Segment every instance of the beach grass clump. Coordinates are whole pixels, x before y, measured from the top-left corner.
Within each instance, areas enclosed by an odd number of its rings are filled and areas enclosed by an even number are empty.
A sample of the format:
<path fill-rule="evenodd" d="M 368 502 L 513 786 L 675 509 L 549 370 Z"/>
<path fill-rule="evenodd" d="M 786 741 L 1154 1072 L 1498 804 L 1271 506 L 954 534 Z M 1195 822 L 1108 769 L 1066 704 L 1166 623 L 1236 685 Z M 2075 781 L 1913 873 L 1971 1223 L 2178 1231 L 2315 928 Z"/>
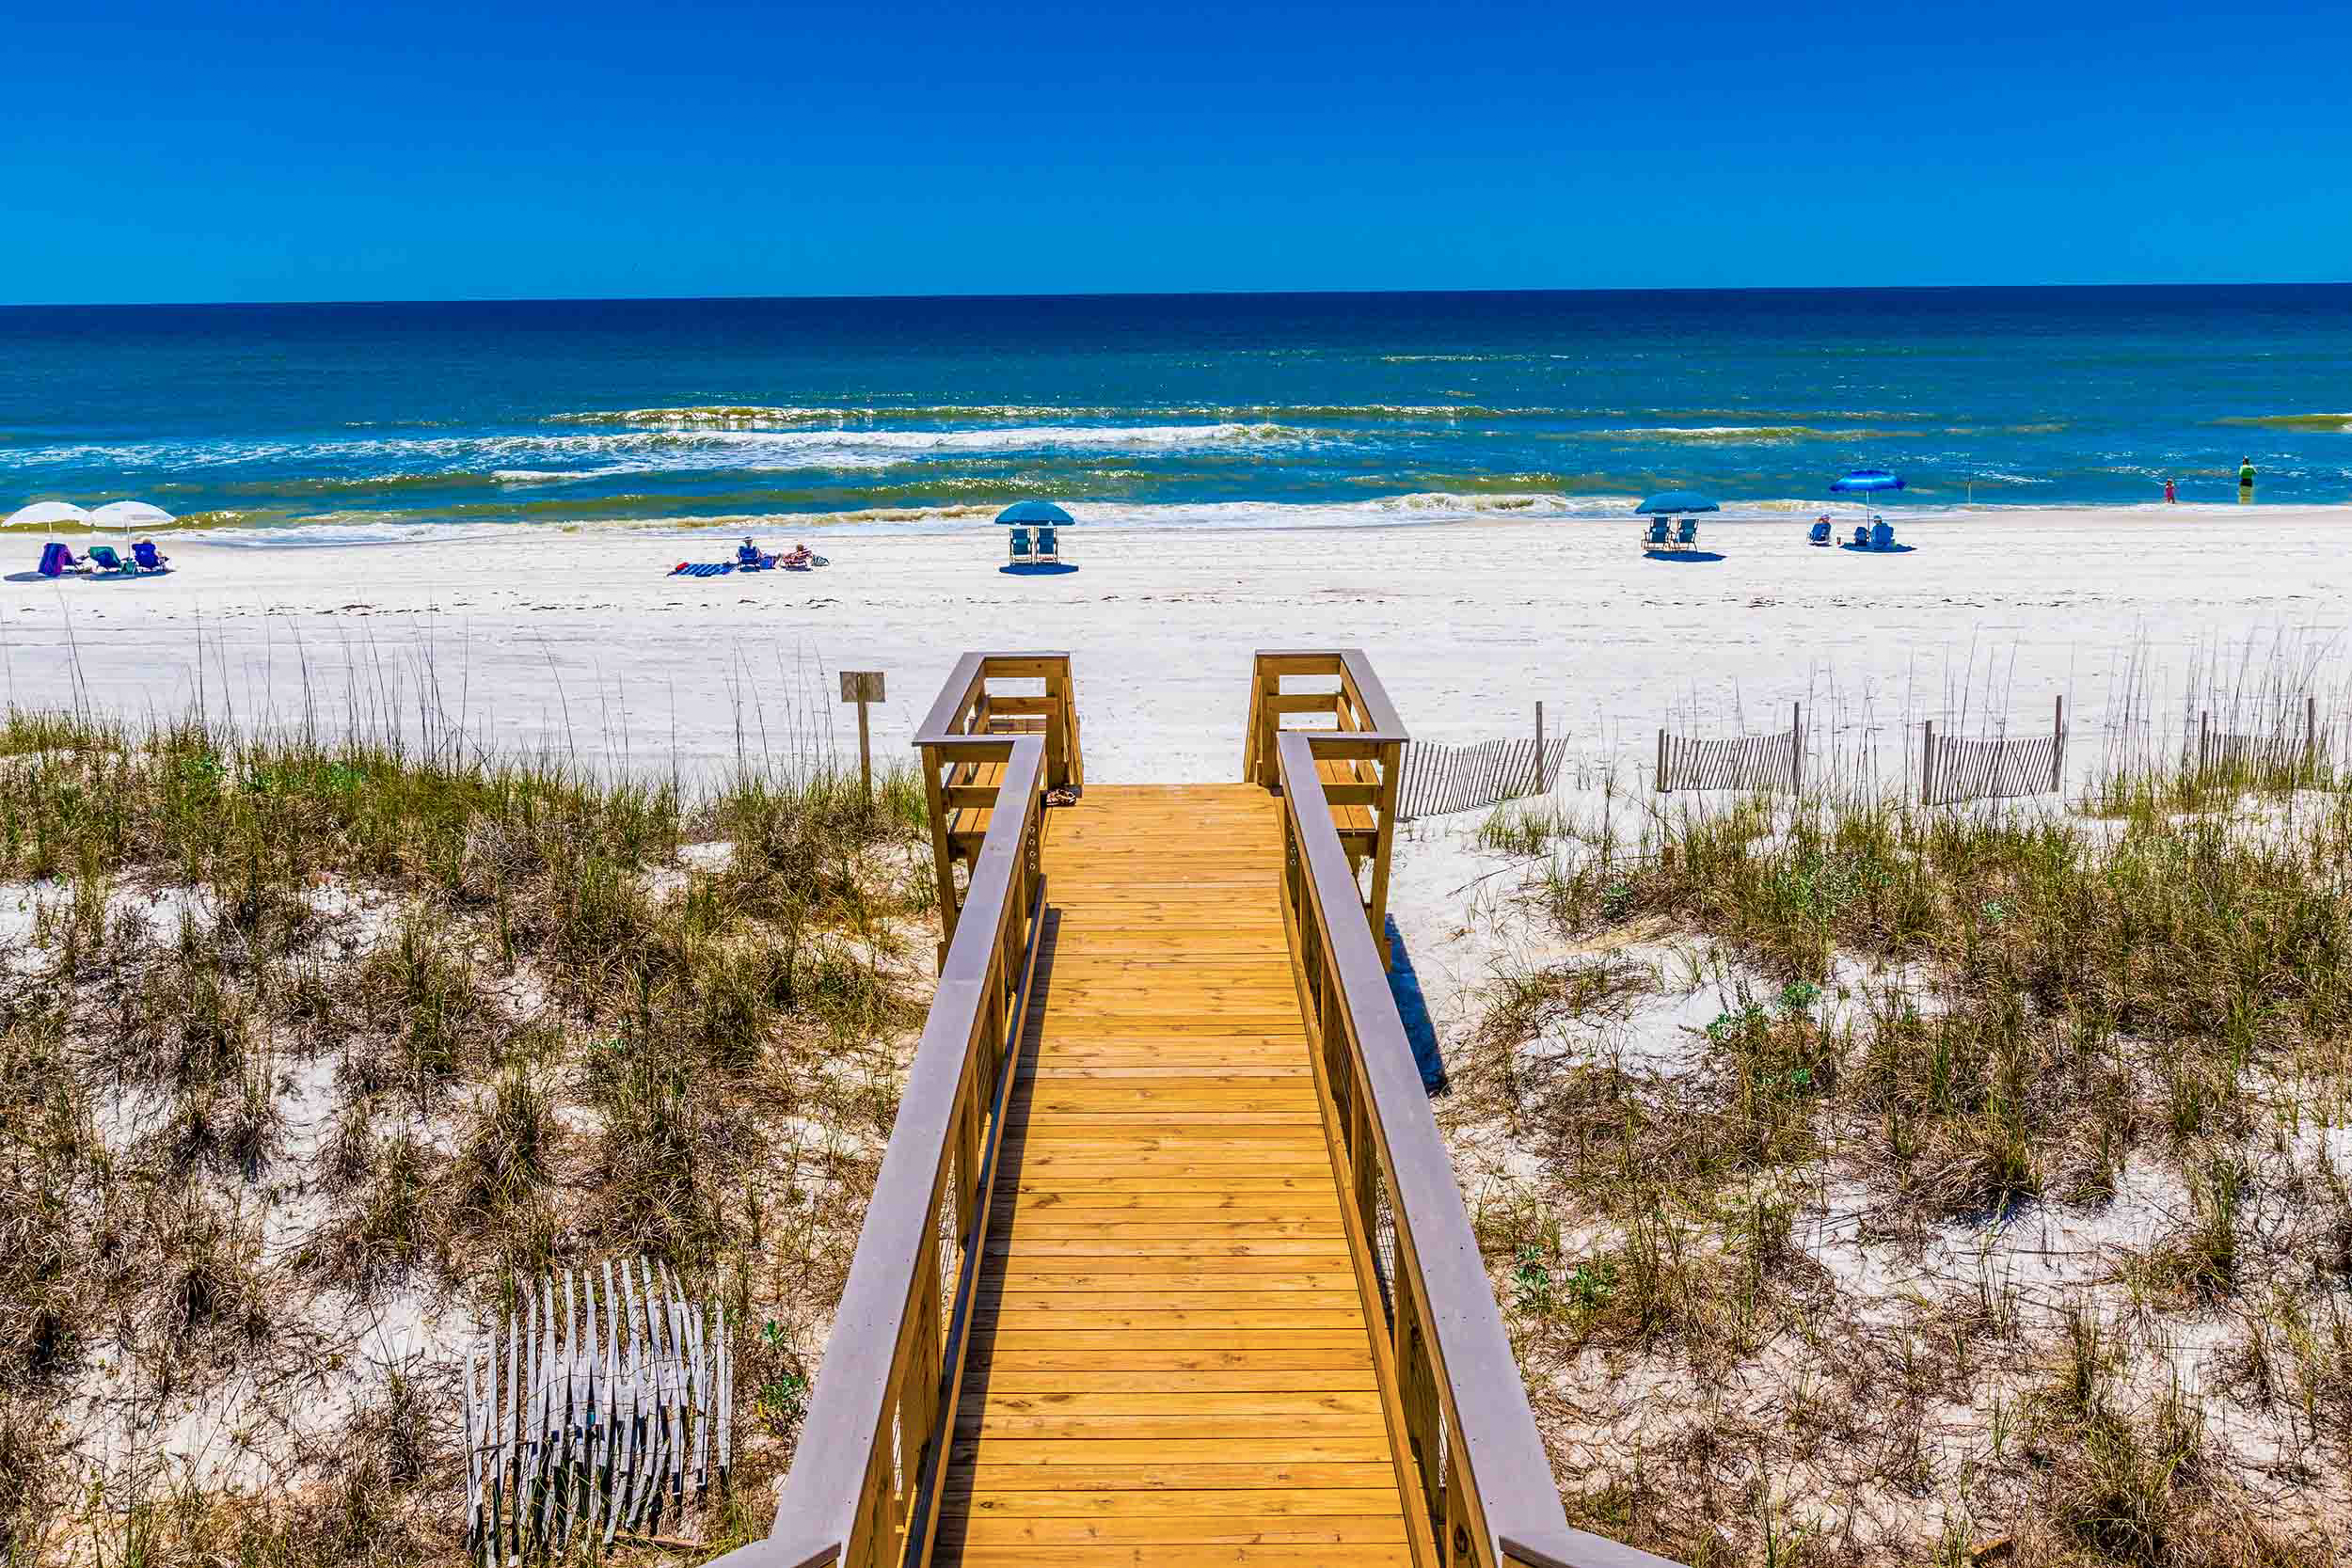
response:
<path fill-rule="evenodd" d="M 659 778 L 603 778 L 552 758 L 496 758 L 453 746 L 253 731 L 200 717 L 148 728 L 23 709 L 0 717 L 0 886 L 25 910 L 31 940 L 0 969 L 0 1481 L 14 1562 L 108 1557 L 309 1564 L 462 1558 L 464 1467 L 438 1445 L 445 1386 L 478 1321 L 544 1272 L 649 1258 L 727 1304 L 731 1323 L 779 1323 L 778 1363 L 813 1354 L 887 1130 L 928 978 L 932 894 L 919 786 L 906 769 L 882 772 L 870 802 L 852 773 L 768 774 L 748 767 L 707 795 Z M 301 1477 L 300 1485 L 183 1485 L 161 1468 L 106 1468 L 125 1433 L 56 1425 L 76 1379 L 101 1371 L 143 1423 L 227 1401 L 254 1472 Z M 358 1402 L 349 1424 L 322 1432 L 298 1391 L 370 1367 L 368 1324 L 389 1321 L 424 1359 Z M 762 1420 L 744 1388 L 742 1477 L 772 1475 L 798 1425 Z M 707 1532 L 750 1531 L 753 1514 L 723 1498 Z"/>

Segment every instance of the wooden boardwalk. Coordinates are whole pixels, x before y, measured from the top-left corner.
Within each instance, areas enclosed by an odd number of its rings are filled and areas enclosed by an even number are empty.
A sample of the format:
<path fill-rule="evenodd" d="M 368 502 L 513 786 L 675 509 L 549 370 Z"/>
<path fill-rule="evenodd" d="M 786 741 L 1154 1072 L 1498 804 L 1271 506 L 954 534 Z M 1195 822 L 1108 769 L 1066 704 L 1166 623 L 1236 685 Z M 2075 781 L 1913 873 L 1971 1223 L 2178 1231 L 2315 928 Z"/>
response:
<path fill-rule="evenodd" d="M 1427 1560 L 1409 1544 L 1391 1411 L 1376 1376 L 1364 1299 L 1325 1129 L 1281 915 L 1279 801 L 1256 785 L 1089 787 L 1079 804 L 1046 814 L 1041 848 L 1050 908 L 1037 998 L 1009 1102 L 987 1256 L 942 1500 L 936 1564 L 1298 1565 L 1359 1568 Z"/>

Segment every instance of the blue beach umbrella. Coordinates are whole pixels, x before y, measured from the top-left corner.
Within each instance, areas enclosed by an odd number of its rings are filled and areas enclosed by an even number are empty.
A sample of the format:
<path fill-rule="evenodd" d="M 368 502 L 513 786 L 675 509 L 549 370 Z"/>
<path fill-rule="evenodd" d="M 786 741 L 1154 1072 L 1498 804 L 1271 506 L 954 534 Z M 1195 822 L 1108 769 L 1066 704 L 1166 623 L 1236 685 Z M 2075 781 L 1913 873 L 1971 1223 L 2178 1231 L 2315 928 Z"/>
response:
<path fill-rule="evenodd" d="M 1030 499 L 1009 506 L 998 515 L 995 520 L 998 525 L 1018 526 L 1047 525 L 1071 525 L 1074 521 L 1065 510 L 1050 502 Z"/>
<path fill-rule="evenodd" d="M 1866 498 L 1863 503 L 1867 515 L 1868 505 L 1867 498 L 1879 492 L 1899 491 L 1905 488 L 1905 482 L 1898 475 L 1885 469 L 1867 468 L 1852 470 L 1832 482 L 1829 488 L 1833 494 L 1856 495 Z"/>
<path fill-rule="evenodd" d="M 1721 506 L 1714 499 L 1693 492 L 1667 492 L 1645 499 L 1636 509 L 1637 515 L 1678 515 L 1718 512 Z"/>

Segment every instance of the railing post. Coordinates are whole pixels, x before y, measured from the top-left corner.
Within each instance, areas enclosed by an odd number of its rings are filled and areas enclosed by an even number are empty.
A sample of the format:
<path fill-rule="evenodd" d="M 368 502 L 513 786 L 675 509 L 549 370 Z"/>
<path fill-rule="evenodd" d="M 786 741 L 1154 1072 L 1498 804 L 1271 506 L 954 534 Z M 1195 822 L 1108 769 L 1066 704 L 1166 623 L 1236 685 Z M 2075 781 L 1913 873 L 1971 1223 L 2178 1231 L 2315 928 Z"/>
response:
<path fill-rule="evenodd" d="M 2052 793 L 2063 793 L 2066 732 L 2064 697 L 2061 692 L 2055 700 L 2053 761 L 2050 789 Z"/>
<path fill-rule="evenodd" d="M 1802 702 L 1792 704 L 1790 778 L 1790 791 L 1793 796 L 1801 796 L 1803 789 L 1803 768 L 1804 751 L 1804 739 Z"/>
<path fill-rule="evenodd" d="M 1933 776 L 1935 752 L 1933 721 L 1922 721 L 1923 736 L 1920 800 L 1923 805 L 1933 803 L 1935 798 Z"/>
<path fill-rule="evenodd" d="M 1401 765 L 1402 743 L 1391 742 L 1380 746 L 1377 765 L 1380 775 L 1376 832 L 1369 916 L 1374 940 L 1382 954 L 1385 967 L 1394 967 L 1394 953 L 1385 932 L 1385 919 Z"/>
<path fill-rule="evenodd" d="M 1666 730 L 1662 727 L 1658 731 L 1657 757 L 1654 774 L 1654 792 L 1663 793 L 1671 790 L 1668 774 L 1668 739 Z"/>

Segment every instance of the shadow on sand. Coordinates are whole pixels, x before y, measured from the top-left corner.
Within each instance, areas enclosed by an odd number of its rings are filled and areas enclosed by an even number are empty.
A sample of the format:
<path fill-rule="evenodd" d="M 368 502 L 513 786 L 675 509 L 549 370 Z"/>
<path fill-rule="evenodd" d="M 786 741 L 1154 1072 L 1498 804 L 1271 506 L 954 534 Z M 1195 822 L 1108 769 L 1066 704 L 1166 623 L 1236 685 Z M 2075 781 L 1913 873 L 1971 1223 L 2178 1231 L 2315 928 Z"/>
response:
<path fill-rule="evenodd" d="M 1442 1056 L 1419 977 L 1401 932 L 1392 915 L 1386 919 L 1386 932 L 1392 957 L 1389 982 L 1425 1090 L 1434 1097 L 1446 1091 L 1448 1080 Z"/>

